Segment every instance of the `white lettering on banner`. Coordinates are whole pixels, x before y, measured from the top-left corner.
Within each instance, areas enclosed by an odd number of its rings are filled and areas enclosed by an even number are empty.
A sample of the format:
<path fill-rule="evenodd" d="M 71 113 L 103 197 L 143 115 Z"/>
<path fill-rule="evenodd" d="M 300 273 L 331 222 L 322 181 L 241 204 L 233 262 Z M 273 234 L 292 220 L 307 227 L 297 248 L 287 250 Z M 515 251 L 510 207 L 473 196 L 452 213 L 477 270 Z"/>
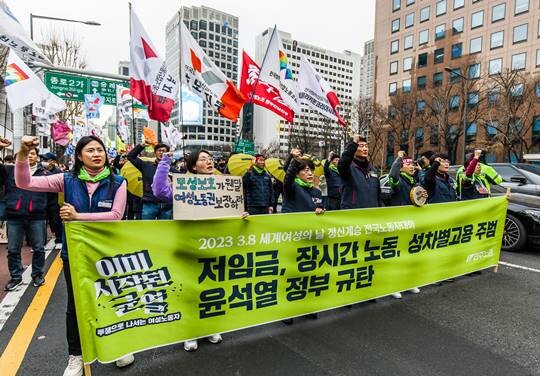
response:
<path fill-rule="evenodd" d="M 488 258 L 493 256 L 493 249 L 488 249 L 490 250 L 483 251 L 468 255 L 466 261 L 468 263 L 478 261 L 484 258 Z"/>
<path fill-rule="evenodd" d="M 134 254 L 120 255 L 113 257 L 107 257 L 99 260 L 96 264 L 96 269 L 101 276 L 108 277 L 112 276 L 114 274 L 122 274 L 137 271 L 148 271 L 152 266 L 148 251 L 145 250 Z"/>

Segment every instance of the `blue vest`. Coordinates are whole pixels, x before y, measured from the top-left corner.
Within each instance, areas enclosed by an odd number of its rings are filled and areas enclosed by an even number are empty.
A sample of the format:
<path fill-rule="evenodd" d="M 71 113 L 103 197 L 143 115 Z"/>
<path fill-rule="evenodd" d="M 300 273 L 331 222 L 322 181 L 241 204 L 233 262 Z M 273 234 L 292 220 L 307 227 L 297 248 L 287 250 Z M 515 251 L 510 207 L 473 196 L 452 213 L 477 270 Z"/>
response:
<path fill-rule="evenodd" d="M 80 213 L 110 212 L 112 208 L 113 202 L 117 191 L 125 178 L 117 175 L 113 175 L 113 181 L 112 186 L 110 178 L 101 180 L 97 189 L 93 193 L 91 202 L 90 203 L 88 190 L 85 182 L 77 178 L 72 172 L 64 173 L 64 201 L 74 206 L 76 211 Z M 68 261 L 66 237 L 64 228 L 63 245 L 61 255 L 62 259 Z"/>

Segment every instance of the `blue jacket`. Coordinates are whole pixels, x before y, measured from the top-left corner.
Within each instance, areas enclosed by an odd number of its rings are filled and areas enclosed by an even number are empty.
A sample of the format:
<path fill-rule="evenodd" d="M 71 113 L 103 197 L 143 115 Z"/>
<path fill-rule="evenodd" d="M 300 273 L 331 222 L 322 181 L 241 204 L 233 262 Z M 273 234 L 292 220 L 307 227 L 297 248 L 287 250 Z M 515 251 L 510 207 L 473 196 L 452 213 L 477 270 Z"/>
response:
<path fill-rule="evenodd" d="M 307 212 L 313 212 L 317 207 L 322 208 L 323 206 L 321 191 L 317 188 L 302 187 L 295 182 L 295 179 L 298 172 L 298 163 L 295 159 L 291 159 L 284 181 L 284 198 L 283 202 L 282 213 Z"/>
<path fill-rule="evenodd" d="M 341 209 L 368 208 L 377 207 L 381 207 L 381 189 L 378 175 L 371 167 L 368 161 L 362 161 L 354 157 L 357 148 L 357 144 L 351 142 L 347 146 L 341 157 L 340 161 L 338 165 L 339 174 L 343 182 L 341 205 Z"/>
<path fill-rule="evenodd" d="M 274 198 L 273 195 L 272 180 L 269 174 L 263 170 L 262 173 L 258 173 L 253 167 L 251 170 L 247 171 L 242 178 L 245 201 L 245 207 L 268 207 L 272 207 Z"/>
<path fill-rule="evenodd" d="M 435 161 L 428 170 L 425 175 L 424 182 L 425 187 L 428 192 L 428 203 L 440 203 L 457 201 L 457 195 L 455 189 L 455 181 L 447 174 L 442 175 L 437 172 L 440 165 L 440 162 Z"/>
<path fill-rule="evenodd" d="M 111 211 L 114 199 L 117 191 L 125 178 L 117 175 L 112 175 L 112 179 L 108 178 L 101 180 L 98 187 L 93 194 L 90 202 L 86 182 L 78 179 L 72 172 L 64 173 L 64 201 L 74 206 L 76 211 L 80 213 L 86 213 L 107 212 Z M 63 245 L 61 255 L 62 259 L 68 261 L 67 247 L 65 233 L 63 239 Z"/>
<path fill-rule="evenodd" d="M 41 220 L 47 219 L 47 208 L 48 196 L 46 192 L 34 192 L 18 188 L 15 182 L 14 169 L 14 165 L 0 165 L 0 180 L 5 188 L 5 196 L 7 219 L 10 220 L 22 219 Z M 48 171 L 39 166 L 33 175 L 38 176 L 49 175 Z"/>

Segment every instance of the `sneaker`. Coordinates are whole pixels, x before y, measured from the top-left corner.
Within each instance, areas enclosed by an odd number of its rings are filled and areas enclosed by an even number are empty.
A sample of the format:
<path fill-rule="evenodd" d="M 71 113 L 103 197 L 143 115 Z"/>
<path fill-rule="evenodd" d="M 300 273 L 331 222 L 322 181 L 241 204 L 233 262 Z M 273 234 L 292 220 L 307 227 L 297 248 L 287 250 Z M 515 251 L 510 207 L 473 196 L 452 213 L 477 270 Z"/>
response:
<path fill-rule="evenodd" d="M 55 243 L 54 248 L 56 250 L 61 250 L 62 248 L 62 243 Z"/>
<path fill-rule="evenodd" d="M 5 286 L 5 290 L 7 291 L 11 291 L 15 290 L 18 286 L 22 284 L 22 278 L 11 278 Z"/>
<path fill-rule="evenodd" d="M 198 341 L 196 340 L 189 340 L 184 342 L 184 350 L 188 352 L 195 351 L 198 349 Z"/>
<path fill-rule="evenodd" d="M 391 296 L 396 299 L 402 299 L 402 296 L 400 292 L 395 292 L 397 293 L 392 293 Z"/>
<path fill-rule="evenodd" d="M 37 287 L 41 286 L 45 284 L 45 280 L 43 276 L 44 275 L 37 275 L 33 277 L 32 278 L 33 282 L 33 286 Z"/>
<path fill-rule="evenodd" d="M 133 354 L 129 354 L 125 356 L 116 361 L 115 363 L 118 368 L 122 368 L 131 365 L 134 361 L 134 356 Z"/>
<path fill-rule="evenodd" d="M 318 319 L 318 313 L 312 313 L 305 316 L 309 318 L 312 319 Z"/>
<path fill-rule="evenodd" d="M 290 319 L 286 319 L 282 320 L 283 323 L 287 325 L 292 325 L 294 321 L 293 320 L 291 317 Z"/>
<path fill-rule="evenodd" d="M 420 289 L 416 287 L 411 289 L 408 291 L 414 294 L 418 294 L 420 293 Z"/>
<path fill-rule="evenodd" d="M 220 334 L 215 334 L 217 335 L 214 335 L 207 337 L 208 341 L 214 344 L 220 343 L 222 342 L 222 338 Z"/>
<path fill-rule="evenodd" d="M 432 285 L 438 286 L 442 286 L 442 282 L 436 282 Z"/>
<path fill-rule="evenodd" d="M 450 282 L 451 283 L 455 282 L 455 279 L 454 278 L 450 278 L 444 281 L 446 282 Z"/>
<path fill-rule="evenodd" d="M 65 370 L 63 374 L 63 376 L 83 376 L 84 365 L 83 363 L 82 356 L 69 355 L 68 365 Z"/>

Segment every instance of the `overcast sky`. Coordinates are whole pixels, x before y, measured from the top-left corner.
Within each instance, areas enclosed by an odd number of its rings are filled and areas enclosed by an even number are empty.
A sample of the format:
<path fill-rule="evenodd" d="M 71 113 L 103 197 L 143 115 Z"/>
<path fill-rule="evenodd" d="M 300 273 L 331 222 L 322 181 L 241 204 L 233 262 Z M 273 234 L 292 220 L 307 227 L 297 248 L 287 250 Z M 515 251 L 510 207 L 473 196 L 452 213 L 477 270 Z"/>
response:
<path fill-rule="evenodd" d="M 275 0 L 263 1 L 229 0 L 206 0 L 202 2 L 184 2 L 169 0 L 133 0 L 132 4 L 147 32 L 158 50 L 161 57 L 165 58 L 165 27 L 167 22 L 178 10 L 181 5 L 192 6 L 205 5 L 239 17 L 239 34 L 240 50 L 244 49 L 254 57 L 255 37 L 268 27 L 277 24 L 279 29 L 291 33 L 294 39 L 339 52 L 346 50 L 363 53 L 363 42 L 373 38 L 375 0 L 334 0 L 329 2 L 302 0 Z M 21 24 L 29 31 L 30 14 L 82 20 L 91 20 L 99 22 L 103 26 L 91 26 L 39 19 L 34 19 L 34 39 L 39 42 L 44 32 L 53 27 L 79 36 L 81 40 L 88 64 L 88 69 L 112 73 L 116 73 L 118 61 L 129 59 L 129 27 L 128 0 L 6 0 L 8 5 Z"/>

